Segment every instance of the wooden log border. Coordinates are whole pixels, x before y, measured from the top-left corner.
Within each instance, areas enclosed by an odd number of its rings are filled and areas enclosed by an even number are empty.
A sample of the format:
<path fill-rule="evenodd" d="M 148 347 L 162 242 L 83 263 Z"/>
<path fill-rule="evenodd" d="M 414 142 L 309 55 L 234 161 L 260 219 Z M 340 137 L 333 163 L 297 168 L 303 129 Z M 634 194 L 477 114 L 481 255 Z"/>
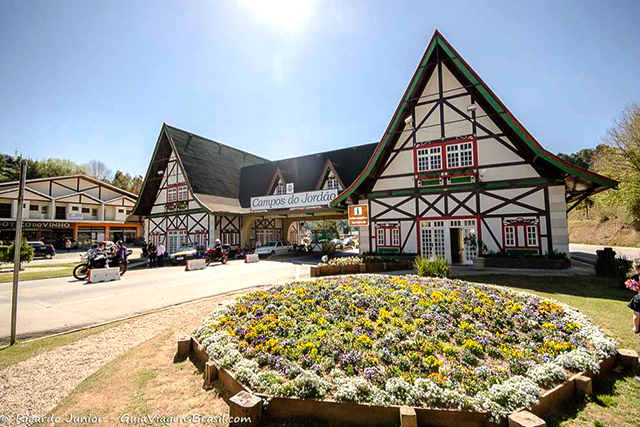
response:
<path fill-rule="evenodd" d="M 267 419 L 320 418 L 330 422 L 383 426 L 397 426 L 400 419 L 401 406 L 382 406 L 341 402 L 329 399 L 323 400 L 275 397 L 260 393 L 255 393 L 237 380 L 229 370 L 222 368 L 216 360 L 210 358 L 206 351 L 195 339 L 191 337 L 190 346 L 190 356 L 203 365 L 212 360 L 218 368 L 218 378 L 224 387 L 234 395 L 243 391 L 261 398 L 265 403 L 263 416 Z M 601 360 L 599 373 L 584 372 L 573 375 L 565 382 L 545 392 L 540 398 L 540 403 L 529 409 L 521 408 L 513 412 L 529 411 L 540 417 L 550 414 L 577 394 L 576 377 L 585 376 L 597 381 L 609 377 L 619 363 L 624 363 L 625 356 L 620 353 Z M 490 422 L 490 413 L 467 410 L 455 410 L 414 407 L 418 426 L 449 427 L 508 427 L 508 417 L 504 418 L 500 424 Z M 205 383 L 205 388 L 210 385 Z"/>
<path fill-rule="evenodd" d="M 350 265 L 336 266 L 331 265 L 325 266 L 310 266 L 310 277 L 319 277 L 336 275 L 367 273 L 385 271 L 393 271 L 409 269 L 413 269 L 413 263 L 410 261 L 395 261 L 391 262 L 381 262 L 363 263 Z"/>

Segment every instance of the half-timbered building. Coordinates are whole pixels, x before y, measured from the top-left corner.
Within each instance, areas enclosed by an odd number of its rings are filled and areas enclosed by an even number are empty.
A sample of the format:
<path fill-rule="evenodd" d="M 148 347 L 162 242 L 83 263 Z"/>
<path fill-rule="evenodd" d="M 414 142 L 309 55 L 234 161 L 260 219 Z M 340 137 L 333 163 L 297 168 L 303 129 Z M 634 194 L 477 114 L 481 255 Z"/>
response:
<path fill-rule="evenodd" d="M 546 254 L 554 251 L 568 253 L 567 211 L 589 195 L 616 186 L 616 182 L 568 163 L 544 149 L 446 40 L 436 30 L 383 136 L 367 166 L 353 184 L 331 203 L 335 207 L 356 198 L 369 206 L 370 225 L 361 229 L 362 250 L 415 253 L 442 256 L 455 263 L 469 263 L 477 254 L 469 238 L 472 233 L 481 244 L 476 248 L 492 251 L 524 251 L 536 254 Z"/>
<path fill-rule="evenodd" d="M 141 234 L 141 223 L 127 220 L 137 200 L 136 195 L 86 175 L 73 175 L 32 179 L 26 180 L 23 211 L 23 234 L 29 240 L 46 241 L 62 248 L 66 239 L 75 239 L 80 247 L 88 247 L 99 241 L 108 240 L 123 240 L 132 241 Z M 0 183 L 0 240 L 6 241 L 14 239 L 18 204 L 18 193 L 19 181 Z"/>
<path fill-rule="evenodd" d="M 208 245 L 216 238 L 235 247 L 280 239 L 295 240 L 299 221 L 327 218 L 345 218 L 348 204 L 368 204 L 369 226 L 360 228 L 360 251 L 408 253 L 443 256 L 455 263 L 468 264 L 481 251 L 523 251 L 536 254 L 568 253 L 567 212 L 588 196 L 617 185 L 615 181 L 568 163 L 543 148 L 445 39 L 436 30 L 379 143 L 369 144 L 289 159 L 271 161 L 164 124 L 134 214 L 145 218 L 145 232 L 149 241 L 165 243 L 171 253 L 184 243 Z M 475 250 L 471 237 L 480 242 Z"/>
<path fill-rule="evenodd" d="M 183 246 L 211 246 L 217 238 L 234 249 L 247 245 L 253 246 L 276 240 L 298 240 L 299 220 L 304 219 L 344 218 L 344 207 L 329 208 L 328 204 L 360 174 L 377 145 L 371 144 L 276 161 L 271 161 L 180 129 L 163 124 L 134 215 L 144 219 L 146 240 L 155 244 L 163 243 L 171 254 Z M 287 202 L 287 206 L 271 203 L 275 200 Z M 293 197 L 300 200 L 289 203 Z"/>

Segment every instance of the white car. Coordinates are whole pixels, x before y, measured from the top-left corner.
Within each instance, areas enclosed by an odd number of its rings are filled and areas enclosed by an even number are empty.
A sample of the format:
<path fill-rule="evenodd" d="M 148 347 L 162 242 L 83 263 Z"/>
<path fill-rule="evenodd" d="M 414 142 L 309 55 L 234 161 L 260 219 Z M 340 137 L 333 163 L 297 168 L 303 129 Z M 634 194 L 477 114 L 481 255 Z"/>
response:
<path fill-rule="evenodd" d="M 254 253 L 260 256 L 271 255 L 275 255 L 290 252 L 294 249 L 291 243 L 287 241 L 271 241 L 257 248 Z"/>

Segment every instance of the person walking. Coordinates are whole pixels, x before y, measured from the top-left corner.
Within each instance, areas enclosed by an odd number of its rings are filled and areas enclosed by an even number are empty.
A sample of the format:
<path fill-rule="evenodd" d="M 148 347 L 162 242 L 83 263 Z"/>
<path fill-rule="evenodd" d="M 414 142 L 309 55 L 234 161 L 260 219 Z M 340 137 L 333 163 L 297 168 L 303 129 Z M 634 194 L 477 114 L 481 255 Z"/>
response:
<path fill-rule="evenodd" d="M 66 239 L 65 243 L 65 247 L 67 251 L 67 253 L 69 253 L 71 248 L 71 241 L 70 239 Z"/>
<path fill-rule="evenodd" d="M 123 275 L 128 271 L 127 249 L 126 247 L 121 240 L 116 243 L 117 248 L 116 252 L 116 256 L 118 260 L 121 267 L 121 273 L 119 274 Z"/>
<path fill-rule="evenodd" d="M 152 243 L 147 247 L 147 257 L 149 262 L 148 264 L 149 268 L 155 268 L 156 266 L 157 254 L 157 250 L 156 246 Z"/>
<path fill-rule="evenodd" d="M 159 267 L 163 267 L 164 265 L 164 258 L 166 253 L 166 249 L 160 241 L 156 247 L 157 261 Z"/>

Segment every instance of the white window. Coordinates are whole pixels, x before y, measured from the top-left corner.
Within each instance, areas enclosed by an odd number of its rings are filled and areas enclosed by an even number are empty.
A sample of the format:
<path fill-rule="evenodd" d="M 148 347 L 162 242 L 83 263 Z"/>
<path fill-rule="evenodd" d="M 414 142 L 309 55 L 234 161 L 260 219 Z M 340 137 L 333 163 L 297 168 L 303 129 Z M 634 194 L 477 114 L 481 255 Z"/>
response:
<path fill-rule="evenodd" d="M 377 246 L 384 246 L 385 244 L 385 229 L 383 228 L 377 228 Z"/>
<path fill-rule="evenodd" d="M 276 186 L 274 194 L 277 195 L 287 194 L 286 193 L 285 185 L 281 183 L 280 183 Z"/>
<path fill-rule="evenodd" d="M 445 237 L 444 222 L 440 221 L 434 221 L 433 223 L 429 222 L 423 223 L 421 227 L 421 251 L 423 256 L 434 256 L 445 257 Z M 434 228 L 436 227 L 443 227 L 441 228 Z"/>
<path fill-rule="evenodd" d="M 222 233 L 222 242 L 223 244 L 233 246 L 238 244 L 239 242 L 239 233 L 230 231 L 226 231 Z"/>
<path fill-rule="evenodd" d="M 391 229 L 392 236 L 391 234 L 392 247 L 393 246 L 400 246 L 400 229 L 395 227 Z"/>
<path fill-rule="evenodd" d="M 338 180 L 334 177 L 330 176 L 327 180 L 327 188 L 330 189 L 339 189 L 339 185 Z"/>
<path fill-rule="evenodd" d="M 172 230 L 168 232 L 168 246 L 167 250 L 169 254 L 177 252 L 180 248 L 184 246 L 186 239 L 186 231 L 182 230 Z"/>
<path fill-rule="evenodd" d="M 172 187 L 167 189 L 167 202 L 171 203 L 177 201 L 177 189 L 176 187 Z"/>
<path fill-rule="evenodd" d="M 447 168 L 452 169 L 450 168 L 469 167 L 474 165 L 473 157 L 473 142 L 467 142 L 465 143 L 448 145 L 446 148 L 447 154 Z"/>
<path fill-rule="evenodd" d="M 429 171 L 433 171 L 442 169 L 442 155 L 441 146 L 435 147 L 427 147 L 418 149 L 417 152 L 418 172 Z"/>
<path fill-rule="evenodd" d="M 180 201 L 184 201 L 188 199 L 188 195 L 187 186 L 185 185 L 178 187 L 178 200 Z"/>
<path fill-rule="evenodd" d="M 515 247 L 516 245 L 516 228 L 513 226 L 507 226 L 504 228 L 505 238 L 505 246 L 510 247 Z"/>
<path fill-rule="evenodd" d="M 538 227 L 534 225 L 529 225 L 526 227 L 527 241 L 527 246 L 532 247 L 537 247 L 538 245 Z"/>

